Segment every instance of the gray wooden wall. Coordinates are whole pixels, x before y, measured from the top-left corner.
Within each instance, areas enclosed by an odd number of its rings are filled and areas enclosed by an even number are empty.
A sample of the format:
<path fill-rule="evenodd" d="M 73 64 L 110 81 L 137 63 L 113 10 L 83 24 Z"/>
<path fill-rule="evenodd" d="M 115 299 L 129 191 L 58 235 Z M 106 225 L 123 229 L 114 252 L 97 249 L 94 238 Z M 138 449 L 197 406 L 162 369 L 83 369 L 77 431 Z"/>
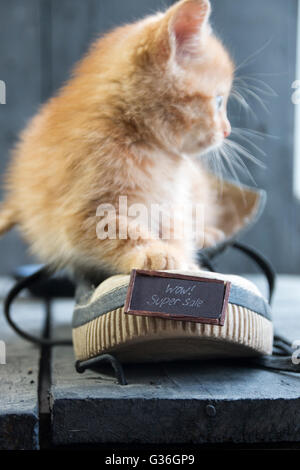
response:
<path fill-rule="evenodd" d="M 278 96 L 267 99 L 269 114 L 255 101 L 251 100 L 256 117 L 242 113 L 234 106 L 231 110 L 231 118 L 234 126 L 247 127 L 276 137 L 269 137 L 257 142 L 267 155 L 264 159 L 268 169 L 264 170 L 249 164 L 249 168 L 259 187 L 265 188 L 268 193 L 268 204 L 262 220 L 245 238 L 248 242 L 265 252 L 280 272 L 300 273 L 300 211 L 299 202 L 295 200 L 292 189 L 294 108 L 291 102 L 291 85 L 295 78 L 297 0 L 251 0 L 212 0 L 214 9 L 213 19 L 216 29 L 229 47 L 238 65 L 265 45 L 263 50 L 239 72 L 243 75 L 256 74 L 274 89 Z M 72 66 L 83 54 L 94 37 L 114 25 L 133 20 L 173 2 L 162 0 L 0 0 L 0 80 L 5 80 L 7 87 L 7 104 L 0 106 L 0 173 L 4 170 L 12 147 L 20 130 L 24 127 L 29 117 L 36 112 L 41 102 L 45 101 L 67 78 Z M 17 232 L 13 231 L 0 240 L 0 274 L 9 272 L 18 264 L 31 261 Z M 251 265 L 238 256 L 226 255 L 223 268 L 241 272 L 251 270 Z M 240 177 L 243 182 L 252 184 L 246 177 Z"/>

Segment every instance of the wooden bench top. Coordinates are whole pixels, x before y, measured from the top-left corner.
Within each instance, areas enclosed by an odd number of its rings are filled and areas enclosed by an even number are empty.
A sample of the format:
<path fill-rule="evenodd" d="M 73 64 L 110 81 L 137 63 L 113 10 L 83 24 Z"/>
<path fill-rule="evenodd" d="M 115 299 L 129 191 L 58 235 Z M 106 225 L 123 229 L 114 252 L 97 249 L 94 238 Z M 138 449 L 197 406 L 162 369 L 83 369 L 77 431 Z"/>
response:
<path fill-rule="evenodd" d="M 54 445 L 97 444 L 101 443 L 156 444 L 190 444 L 231 442 L 244 443 L 300 441 L 300 374 L 276 372 L 220 363 L 162 363 L 154 365 L 128 365 L 124 368 L 128 383 L 127 387 L 118 385 L 109 368 L 100 373 L 87 371 L 79 375 L 74 368 L 74 355 L 71 347 L 53 347 L 48 368 L 52 375 L 45 378 L 50 396 L 48 412 L 51 423 L 51 439 Z M 0 316 L 0 340 L 7 341 L 7 364 L 0 366 L 0 448 L 38 448 L 39 424 L 38 401 L 45 403 L 45 397 L 38 397 L 37 390 L 40 354 L 39 350 L 15 336 Z M 292 341 L 300 339 L 300 277 L 290 276 L 281 276 L 278 283 L 273 310 L 275 327 Z M 53 302 L 52 325 L 52 335 L 59 338 L 71 337 L 70 323 L 74 302 L 67 300 Z M 42 330 L 41 306 L 36 301 L 20 300 L 15 308 L 15 318 L 22 320 L 27 329 Z M 251 276 L 258 284 L 262 282 L 260 278 Z"/>

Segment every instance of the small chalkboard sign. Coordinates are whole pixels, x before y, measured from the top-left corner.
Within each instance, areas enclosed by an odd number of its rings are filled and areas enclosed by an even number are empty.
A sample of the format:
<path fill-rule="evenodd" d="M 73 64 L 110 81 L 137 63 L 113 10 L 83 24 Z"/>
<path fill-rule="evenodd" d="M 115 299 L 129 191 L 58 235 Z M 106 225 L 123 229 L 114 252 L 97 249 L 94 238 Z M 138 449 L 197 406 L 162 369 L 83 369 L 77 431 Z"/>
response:
<path fill-rule="evenodd" d="M 132 270 L 124 311 L 127 314 L 161 317 L 162 318 L 218 325 L 224 325 L 226 309 L 228 302 L 230 287 L 230 282 L 215 279 L 156 271 Z"/>

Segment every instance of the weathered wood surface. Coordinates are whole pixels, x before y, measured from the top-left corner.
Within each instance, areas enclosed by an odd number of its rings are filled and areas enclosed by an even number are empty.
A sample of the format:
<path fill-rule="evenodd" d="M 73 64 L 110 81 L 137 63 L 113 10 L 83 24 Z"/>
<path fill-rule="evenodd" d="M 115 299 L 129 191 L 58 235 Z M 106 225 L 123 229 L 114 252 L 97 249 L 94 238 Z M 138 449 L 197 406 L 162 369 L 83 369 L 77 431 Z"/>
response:
<path fill-rule="evenodd" d="M 0 450 L 39 449 L 39 426 L 38 393 L 40 350 L 18 337 L 7 324 L 4 318 L 1 304 L 0 317 L 0 340 L 6 343 L 6 364 L 0 364 Z M 26 300 L 19 300 L 15 306 L 14 315 L 21 327 L 37 335 L 42 334 L 43 326 L 43 313 L 40 303 Z"/>
<path fill-rule="evenodd" d="M 51 367 L 52 373 L 50 396 L 53 441 L 56 445 L 106 443 L 190 443 L 300 441 L 300 377 L 295 374 L 274 372 L 215 364 L 176 363 L 141 366 L 125 366 L 129 386 L 122 387 L 116 384 L 109 368 L 98 374 L 90 372 L 80 375 L 75 372 L 72 347 L 53 348 Z M 1 313 L 0 318 L 0 340 L 6 341 L 7 353 L 7 365 L 0 365 L 0 449 L 37 449 L 39 445 L 39 413 L 38 405 L 39 397 L 45 408 L 47 404 L 47 390 L 43 390 L 45 396 L 38 397 L 40 350 L 20 339 L 9 329 Z M 292 340 L 300 339 L 299 305 L 300 295 L 300 278 L 290 277 L 281 277 L 275 298 L 274 319 L 278 329 Z M 35 334 L 41 334 L 44 313 L 40 303 L 23 299 L 15 305 L 15 315 L 20 325 Z M 69 336 L 73 301 L 54 301 L 54 322 L 53 335 L 64 337 Z"/>
<path fill-rule="evenodd" d="M 197 443 L 238 442 L 243 443 L 289 441 L 300 441 L 300 375 L 217 364 L 176 363 L 152 365 L 126 366 L 125 370 L 129 385 L 122 387 L 116 384 L 109 372 L 98 374 L 89 371 L 80 376 L 74 369 L 74 358 L 72 348 L 54 348 L 52 363 L 52 385 L 50 393 L 53 441 L 58 445 L 81 443 Z M 274 319 L 277 328 L 292 340 L 300 339 L 300 278 L 285 276 L 280 279 L 275 300 Z M 61 337 L 70 336 L 71 309 L 57 303 L 53 333 Z"/>
<path fill-rule="evenodd" d="M 41 59 L 42 55 L 40 12 L 41 0 L 1 0 L 0 5 L 0 79 L 6 82 L 6 105 L 0 105 L 0 176 L 1 184 L 4 170 L 7 164 L 19 133 L 24 127 L 31 116 L 36 112 L 41 101 L 41 90 L 42 78 Z M 0 272 L 6 275 L 21 262 L 26 263 L 30 258 L 25 252 L 25 245 L 20 239 L 16 231 L 12 231 L 1 239 L 0 246 L 1 259 Z M 3 198 L 2 184 L 0 190 L 0 202 Z"/>

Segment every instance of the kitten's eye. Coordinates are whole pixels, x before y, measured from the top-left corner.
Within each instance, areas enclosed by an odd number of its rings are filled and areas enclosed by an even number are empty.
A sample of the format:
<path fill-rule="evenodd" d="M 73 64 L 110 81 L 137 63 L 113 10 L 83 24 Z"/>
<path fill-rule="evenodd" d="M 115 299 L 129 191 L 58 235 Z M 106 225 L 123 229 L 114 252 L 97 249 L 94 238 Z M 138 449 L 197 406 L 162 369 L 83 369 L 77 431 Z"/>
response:
<path fill-rule="evenodd" d="M 219 95 L 216 98 L 216 106 L 217 110 L 220 110 L 222 108 L 223 102 L 223 96 Z"/>

